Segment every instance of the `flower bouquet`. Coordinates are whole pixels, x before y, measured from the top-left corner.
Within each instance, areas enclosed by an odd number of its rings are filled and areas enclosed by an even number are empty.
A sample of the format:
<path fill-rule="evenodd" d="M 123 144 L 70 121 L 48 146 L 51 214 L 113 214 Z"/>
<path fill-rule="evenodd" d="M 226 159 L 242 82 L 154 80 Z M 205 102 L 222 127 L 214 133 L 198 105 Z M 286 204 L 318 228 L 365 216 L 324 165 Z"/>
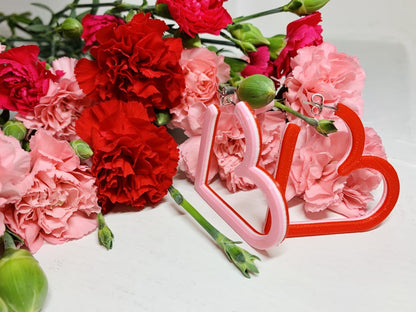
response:
<path fill-rule="evenodd" d="M 139 211 L 145 207 L 155 207 L 169 193 L 211 236 L 246 277 L 258 272 L 254 260 L 259 259 L 222 234 L 191 205 L 171 183 L 178 170 L 192 183 L 200 174 L 198 167 L 205 129 L 204 120 L 210 107 L 216 106 L 220 114 L 216 124 L 206 182 L 218 181 L 231 193 L 250 190 L 259 186 L 251 179 L 237 173 L 249 149 L 246 133 L 234 112 L 237 102 L 246 103 L 261 132 L 257 165 L 273 177 L 278 162 L 287 162 L 287 185 L 276 186 L 286 202 L 297 200 L 307 215 L 318 215 L 329 210 L 346 218 L 359 218 L 366 215 L 374 191 L 382 180 L 382 176 L 370 168 L 359 168 L 348 175 L 340 175 L 338 169 L 349 149 L 351 135 L 349 129 L 335 113 L 340 103 L 361 118 L 363 111 L 362 93 L 365 75 L 357 58 L 341 52 L 322 37 L 320 10 L 329 0 L 292 0 L 286 5 L 250 15 L 232 18 L 224 7 L 224 1 L 187 1 L 159 0 L 154 4 L 128 4 L 121 1 L 81 3 L 75 0 L 57 12 L 40 3 L 33 4 L 50 12 L 52 18 L 46 23 L 25 13 L 0 16 L 0 22 L 7 22 L 11 34 L 1 38 L 0 97 L 1 121 L 0 142 L 0 233 L 3 237 L 5 253 L 0 263 L 0 306 L 15 311 L 39 310 L 46 295 L 46 277 L 30 255 L 40 249 L 44 243 L 59 244 L 82 237 L 98 229 L 99 242 L 111 250 L 114 235 L 104 220 L 105 215 L 114 211 Z M 286 32 L 267 38 L 250 20 L 267 15 L 288 12 L 299 16 L 287 26 Z M 380 159 L 387 159 L 381 140 L 373 128 L 365 128 L 364 152 Z M 279 149 L 284 148 L 284 135 L 289 124 L 299 127 L 299 132 L 289 160 L 279 160 Z M 21 307 L 15 307 L 17 286 L 36 285 L 36 301 L 27 293 Z M 16 262 L 22 251 L 37 273 L 30 275 L 21 264 L 11 268 L 5 264 Z M 17 277 L 4 278 L 15 271 Z"/>

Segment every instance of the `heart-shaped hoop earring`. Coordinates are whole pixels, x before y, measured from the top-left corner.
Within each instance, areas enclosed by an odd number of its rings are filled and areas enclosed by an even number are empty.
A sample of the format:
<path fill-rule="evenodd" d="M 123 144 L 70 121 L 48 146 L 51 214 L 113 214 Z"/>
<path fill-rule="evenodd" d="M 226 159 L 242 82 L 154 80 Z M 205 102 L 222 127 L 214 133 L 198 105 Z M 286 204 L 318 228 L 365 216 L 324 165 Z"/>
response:
<path fill-rule="evenodd" d="M 346 105 L 338 104 L 335 115 L 339 117 L 346 123 L 351 135 L 350 146 L 349 151 L 341 162 L 337 169 L 340 176 L 346 176 L 356 169 L 365 168 L 373 169 L 382 174 L 384 187 L 383 193 L 377 205 L 372 209 L 362 216 L 354 218 L 348 218 L 314 221 L 289 222 L 287 237 L 295 237 L 317 235 L 346 233 L 367 231 L 374 228 L 387 218 L 397 202 L 400 190 L 400 185 L 397 173 L 391 164 L 386 160 L 377 156 L 367 155 L 363 155 L 365 140 L 365 134 L 364 127 L 358 115 Z M 267 221 L 264 227 L 267 228 Z"/>
<path fill-rule="evenodd" d="M 268 205 L 268 224 L 263 233 L 259 232 L 208 185 L 208 173 L 217 126 L 221 110 L 215 105 L 210 105 L 206 112 L 204 121 L 195 180 L 195 189 L 206 202 L 251 246 L 258 249 L 266 249 L 278 245 L 285 238 L 288 224 L 288 212 L 284 192 L 273 177 L 258 165 L 261 148 L 261 132 L 255 114 L 247 103 L 241 101 L 235 105 L 234 113 L 242 126 L 246 141 L 246 153 L 242 162 L 235 170 L 237 175 L 250 178 L 265 195 Z M 280 170 L 289 172 L 295 144 L 281 144 L 280 159 L 286 160 L 281 162 L 285 167 Z M 296 142 L 299 131 L 299 126 L 292 125 L 287 128 L 283 137 Z"/>

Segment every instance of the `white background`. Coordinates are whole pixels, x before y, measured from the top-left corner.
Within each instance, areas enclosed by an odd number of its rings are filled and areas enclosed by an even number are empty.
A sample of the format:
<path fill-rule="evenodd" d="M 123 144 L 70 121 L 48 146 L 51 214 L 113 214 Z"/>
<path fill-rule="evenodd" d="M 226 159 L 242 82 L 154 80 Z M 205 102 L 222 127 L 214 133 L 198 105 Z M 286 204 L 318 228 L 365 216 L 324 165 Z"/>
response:
<path fill-rule="evenodd" d="M 286 239 L 281 246 L 262 253 L 243 245 L 263 260 L 257 263 L 261 273 L 246 280 L 226 259 L 205 233 L 179 208 L 167 197 L 159 206 L 135 213 L 109 214 L 107 220 L 116 236 L 113 250 L 107 251 L 98 246 L 95 234 L 60 246 L 44 245 L 36 255 L 49 278 L 50 290 L 44 311 L 260 311 L 415 311 L 416 271 L 416 201 L 413 181 L 416 177 L 416 114 L 415 105 L 416 41 L 414 15 L 416 4 L 412 0 L 386 1 L 332 0 L 322 11 L 323 17 L 324 39 L 336 44 L 339 50 L 358 57 L 367 74 L 366 87 L 364 92 L 365 108 L 364 124 L 375 128 L 382 138 L 390 161 L 398 172 L 401 183 L 401 193 L 398 204 L 385 222 L 376 229 L 363 233 Z M 200 198 L 186 180 L 179 175 L 174 183 L 202 213 L 223 232 L 233 239 L 239 238 Z M 233 17 L 286 4 L 282 1 L 248 0 L 229 0 L 226 5 Z M 285 32 L 285 24 L 297 17 L 287 13 L 252 21 L 267 35 Z M 2 1 L 0 11 L 7 12 L 28 10 L 30 1 Z M 50 0 L 41 2 L 60 9 L 63 5 L 63 1 Z M 249 197 L 248 207 L 255 206 L 259 201 Z M 33 12 L 41 12 L 34 7 Z"/>

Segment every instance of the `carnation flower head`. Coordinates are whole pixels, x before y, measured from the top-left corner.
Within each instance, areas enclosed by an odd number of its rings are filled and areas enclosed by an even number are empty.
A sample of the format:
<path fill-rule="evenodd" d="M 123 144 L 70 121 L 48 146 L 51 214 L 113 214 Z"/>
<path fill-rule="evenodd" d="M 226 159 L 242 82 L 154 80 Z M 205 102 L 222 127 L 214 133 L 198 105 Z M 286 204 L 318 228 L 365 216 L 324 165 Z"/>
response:
<path fill-rule="evenodd" d="M 341 130 L 325 138 L 310 127 L 304 127 L 300 133 L 294 155 L 286 193 L 287 201 L 297 196 L 304 200 L 304 208 L 306 212 L 311 213 L 319 212 L 328 209 L 349 217 L 357 217 L 363 215 L 366 211 L 367 205 L 373 198 L 372 191 L 382 182 L 379 174 L 370 169 L 357 169 L 347 176 L 340 176 L 337 171 L 338 166 L 347 152 L 350 137 L 350 133 L 346 130 Z M 366 137 L 364 154 L 377 156 L 385 159 L 386 157 L 380 138 L 372 128 L 365 128 Z"/>
<path fill-rule="evenodd" d="M 25 115 L 19 113 L 16 116 L 17 119 L 22 121 L 27 128 L 32 129 L 44 129 L 53 136 L 58 139 L 70 141 L 78 138 L 75 131 L 75 122 L 79 117 L 82 111 L 87 107 L 91 106 L 94 103 L 81 90 L 75 77 L 74 71 L 77 60 L 73 58 L 62 57 L 52 62 L 52 72 L 59 72 L 63 74 L 57 81 L 50 81 L 49 88 L 47 94 L 40 98 L 39 104 L 35 107 L 33 111 L 29 112 Z"/>
<path fill-rule="evenodd" d="M 93 151 L 91 172 L 97 178 L 98 196 L 103 212 L 107 212 L 117 205 L 126 205 L 140 209 L 149 204 L 156 204 L 165 196 L 175 174 L 178 160 L 178 153 L 176 143 L 164 127 L 158 127 L 151 123 L 147 116 L 144 106 L 139 102 L 124 102 L 117 100 L 110 100 L 98 104 L 85 110 L 76 125 L 77 132 L 82 139 L 89 144 Z"/>
<path fill-rule="evenodd" d="M 38 46 L 34 45 L 28 45 L 19 47 L 13 48 L 0 54 L 0 62 L 2 65 L 0 69 L 0 108 L 15 111 L 24 115 L 33 110 L 35 106 L 39 104 L 40 98 L 47 93 L 50 79 L 54 80 L 58 79 L 60 73 L 53 75 L 50 71 L 46 69 L 46 62 L 42 62 L 37 58 L 40 50 Z"/>
<path fill-rule="evenodd" d="M 18 140 L 13 137 L 4 135 L 4 133 L 0 130 L 0 208 L 6 204 L 13 203 L 19 200 L 31 185 L 32 180 L 29 174 L 30 168 L 30 154 L 22 149 Z"/>
<path fill-rule="evenodd" d="M 188 136 L 201 134 L 203 118 L 206 107 L 211 104 L 218 104 L 220 100 L 218 91 L 220 83 L 225 83 L 230 77 L 230 66 L 224 62 L 224 56 L 218 55 L 204 47 L 200 48 L 184 49 L 182 55 L 180 62 L 185 78 L 185 88 L 179 105 L 170 109 L 172 116 L 171 126 L 183 129 Z"/>
<path fill-rule="evenodd" d="M 102 15 L 95 15 L 88 13 L 83 17 L 82 21 L 83 31 L 81 37 L 84 41 L 84 46 L 82 52 L 86 53 L 88 51 L 94 46 L 97 45 L 96 32 L 100 29 L 113 23 L 117 25 L 125 24 L 124 20 L 120 18 L 113 15 L 104 14 Z"/>
<path fill-rule="evenodd" d="M 312 14 L 296 20 L 288 24 L 286 34 L 286 45 L 280 52 L 274 63 L 275 68 L 276 66 L 276 74 L 278 79 L 288 74 L 293 68 L 290 61 L 293 57 L 297 55 L 299 49 L 309 46 L 315 46 L 320 45 L 323 41 L 322 34 L 322 27 L 318 25 L 321 21 L 321 12 L 316 12 Z"/>
<path fill-rule="evenodd" d="M 198 34 L 205 33 L 219 35 L 221 30 L 227 26 L 227 25 L 232 23 L 232 18 L 223 6 L 223 3 L 227 0 L 191 0 L 193 1 L 185 0 L 158 0 L 157 4 L 163 3 L 167 5 L 171 16 L 178 24 L 181 30 L 193 38 Z"/>
<path fill-rule="evenodd" d="M 153 121 L 155 117 L 154 109 L 169 109 L 179 104 L 184 87 L 184 78 L 179 62 L 182 50 L 182 44 L 181 39 L 173 38 L 163 38 L 163 34 L 169 28 L 163 21 L 150 18 L 150 14 L 137 13 L 131 21 L 123 25 L 111 24 L 98 30 L 96 34 L 98 45 L 91 48 L 90 52 L 94 60 L 83 58 L 76 65 L 75 73 L 80 87 L 87 95 L 95 100 L 119 99 L 125 101 L 140 101 L 146 108 L 149 116 Z"/>
<path fill-rule="evenodd" d="M 16 203 L 6 205 L 4 209 L 5 222 L 10 228 L 14 232 L 24 239 L 26 245 L 32 253 L 37 251 L 42 245 L 44 241 L 54 244 L 60 244 L 72 239 L 78 239 L 94 230 L 97 225 L 96 214 L 101 210 L 97 203 L 96 190 L 94 183 L 95 179 L 91 175 L 88 168 L 80 164 L 79 158 L 74 153 L 68 142 L 55 139 L 45 131 L 41 129 L 31 138 L 30 145 L 31 169 L 30 173 L 34 179 L 30 187 Z"/>
<path fill-rule="evenodd" d="M 288 90 L 285 94 L 286 99 L 286 103 L 296 110 L 306 115 L 311 115 L 311 110 L 308 102 L 312 101 L 312 95 L 318 93 L 324 97 L 325 105 L 335 107 L 340 102 L 353 110 L 361 117 L 363 113 L 363 106 L 362 91 L 364 87 L 365 73 L 359 63 L 357 58 L 337 51 L 336 47 L 329 43 L 325 42 L 318 46 L 306 47 L 298 51 L 298 55 L 291 60 L 291 66 L 293 70 L 284 83 Z M 320 115 L 323 118 L 332 118 L 333 111 L 324 109 Z"/>

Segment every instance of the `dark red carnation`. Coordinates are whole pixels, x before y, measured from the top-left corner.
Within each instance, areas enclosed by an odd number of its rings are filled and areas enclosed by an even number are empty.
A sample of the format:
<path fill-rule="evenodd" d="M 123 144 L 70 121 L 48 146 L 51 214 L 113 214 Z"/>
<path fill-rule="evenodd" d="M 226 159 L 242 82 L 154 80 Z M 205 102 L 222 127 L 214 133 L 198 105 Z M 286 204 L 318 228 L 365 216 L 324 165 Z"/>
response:
<path fill-rule="evenodd" d="M 247 77 L 256 74 L 260 74 L 270 76 L 273 70 L 273 66 L 270 60 L 270 54 L 269 50 L 267 46 L 261 46 L 257 47 L 257 51 L 253 52 L 249 52 L 248 54 L 250 61 L 241 72 L 242 77 Z"/>
<path fill-rule="evenodd" d="M 110 100 L 96 105 L 83 111 L 82 115 L 76 123 L 77 134 L 90 145 L 93 151 L 91 172 L 96 178 L 98 198 L 104 212 L 109 212 L 117 203 L 141 209 L 147 204 L 156 204 L 165 196 L 175 174 L 178 160 L 177 144 L 169 134 L 164 127 L 157 127 L 148 120 L 145 108 L 138 102 L 124 102 L 117 100 Z"/>
<path fill-rule="evenodd" d="M 97 44 L 96 37 L 96 32 L 100 29 L 112 23 L 116 23 L 116 25 L 125 24 L 124 20 L 113 15 L 98 15 L 86 14 L 82 20 L 83 32 L 81 36 L 85 43 L 84 47 L 82 51 L 85 53 L 93 46 Z"/>
<path fill-rule="evenodd" d="M 28 45 L 14 48 L 0 54 L 0 108 L 15 111 L 24 115 L 33 110 L 35 106 L 39 103 L 40 98 L 44 96 L 47 92 L 49 87 L 49 79 L 57 79 L 58 77 L 45 68 L 46 63 L 42 62 L 38 59 L 39 47 L 35 45 Z"/>
<path fill-rule="evenodd" d="M 190 36 L 193 37 L 198 34 L 203 33 L 207 33 L 219 35 L 221 30 L 227 26 L 227 25 L 232 23 L 232 18 L 223 6 L 223 3 L 227 0 L 195 0 L 191 1 L 187 0 L 158 0 L 157 3 L 163 3 L 168 5 L 169 12 L 172 17 L 178 24 L 181 30 Z"/>
<path fill-rule="evenodd" d="M 320 12 L 315 12 L 313 14 L 303 17 L 292 22 L 287 26 L 286 41 L 287 41 L 286 45 L 280 53 L 276 60 L 274 62 L 274 66 L 276 67 L 277 77 L 279 78 L 286 75 L 291 71 L 290 64 L 290 59 L 297 55 L 297 51 L 302 48 L 308 46 L 315 46 L 320 45 L 323 41 L 322 34 L 322 27 L 318 24 L 322 21 Z"/>
<path fill-rule="evenodd" d="M 123 25 L 112 24 L 99 30 L 96 35 L 98 45 L 91 48 L 90 52 L 95 60 L 81 59 L 77 64 L 75 73 L 80 86 L 86 94 L 95 99 L 104 100 L 115 98 L 125 101 L 140 101 L 147 108 L 150 118 L 154 118 L 153 109 L 168 109 L 174 107 L 180 103 L 181 95 L 185 85 L 182 70 L 179 64 L 182 50 L 182 44 L 180 39 L 161 37 L 168 28 L 164 21 L 151 19 L 149 14 L 137 13 L 130 22 Z"/>

